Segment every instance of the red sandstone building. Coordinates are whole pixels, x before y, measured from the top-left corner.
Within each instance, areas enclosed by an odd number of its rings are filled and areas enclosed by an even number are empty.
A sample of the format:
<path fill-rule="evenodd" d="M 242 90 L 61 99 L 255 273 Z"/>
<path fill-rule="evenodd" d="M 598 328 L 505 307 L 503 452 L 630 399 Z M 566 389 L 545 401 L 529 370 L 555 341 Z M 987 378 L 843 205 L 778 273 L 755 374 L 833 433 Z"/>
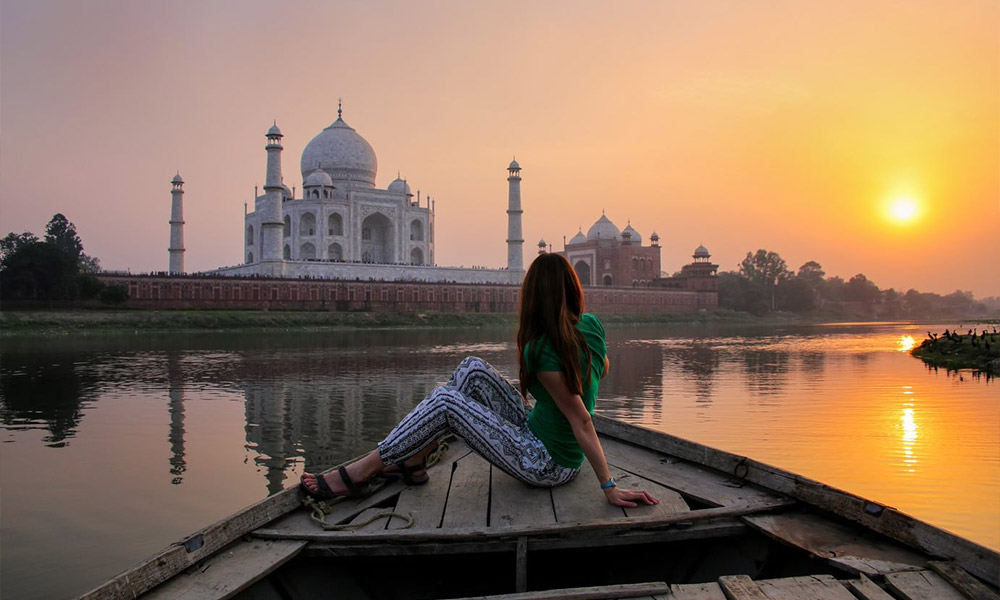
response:
<path fill-rule="evenodd" d="M 698 246 L 693 256 L 694 262 L 682 267 L 680 273 L 672 277 L 662 277 L 659 237 L 655 232 L 651 234 L 649 246 L 642 246 L 642 236 L 629 224 L 622 232 L 603 214 L 585 234 L 581 230 L 566 244 L 560 254 L 566 257 L 573 266 L 583 286 L 650 288 L 665 288 L 701 292 L 717 292 L 717 265 L 710 263 L 710 254 L 704 246 Z M 540 254 L 546 251 L 544 240 L 539 243 Z"/>

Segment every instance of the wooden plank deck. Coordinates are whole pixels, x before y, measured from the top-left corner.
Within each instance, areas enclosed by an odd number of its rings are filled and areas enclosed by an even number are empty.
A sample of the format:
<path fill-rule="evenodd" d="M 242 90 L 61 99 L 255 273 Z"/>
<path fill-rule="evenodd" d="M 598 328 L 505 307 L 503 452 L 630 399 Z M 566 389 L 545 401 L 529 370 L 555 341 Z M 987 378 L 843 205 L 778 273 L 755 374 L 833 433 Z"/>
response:
<path fill-rule="evenodd" d="M 384 519 L 356 529 L 325 531 L 303 510 L 297 510 L 253 532 L 255 536 L 267 539 L 295 539 L 329 543 L 353 540 L 376 542 L 380 536 L 391 537 L 399 543 L 457 541 L 464 537 L 474 540 L 488 536 L 537 536 L 556 532 L 610 529 L 621 530 L 640 520 L 650 532 L 684 522 L 686 526 L 701 520 L 721 519 L 759 513 L 793 505 L 793 501 L 752 486 L 733 487 L 725 477 L 708 472 L 699 479 L 700 470 L 679 461 L 662 462 L 663 455 L 608 439 L 608 447 L 614 449 L 613 475 L 622 487 L 647 490 L 659 498 L 660 504 L 625 509 L 608 504 L 590 465 L 586 461 L 574 481 L 552 489 L 530 487 L 492 466 L 461 442 L 453 440 L 441 461 L 429 468 L 430 481 L 422 486 L 406 486 L 395 480 L 364 500 L 336 502 L 326 520 L 330 525 L 360 522 L 382 510 L 413 517 L 413 527 L 399 530 L 397 517 L 388 528 Z M 699 493 L 688 497 L 712 500 L 714 508 L 692 510 L 684 499 L 689 481 L 701 481 Z M 719 534 L 740 525 L 730 520 L 720 523 Z M 712 527 L 701 530 L 711 535 Z M 677 482 L 670 477 L 679 472 Z"/>

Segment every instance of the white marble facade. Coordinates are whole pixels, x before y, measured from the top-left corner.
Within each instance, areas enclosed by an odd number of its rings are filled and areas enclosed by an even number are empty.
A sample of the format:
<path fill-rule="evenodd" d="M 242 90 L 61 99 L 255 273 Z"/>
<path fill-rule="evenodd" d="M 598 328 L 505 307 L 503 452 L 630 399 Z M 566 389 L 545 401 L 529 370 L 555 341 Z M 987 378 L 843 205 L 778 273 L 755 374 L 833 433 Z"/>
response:
<path fill-rule="evenodd" d="M 337 120 L 313 138 L 303 152 L 300 165 L 303 184 L 300 197 L 295 197 L 282 179 L 281 212 L 283 222 L 280 257 L 285 261 L 326 263 L 332 266 L 338 263 L 359 263 L 375 265 L 434 265 L 434 212 L 429 197 L 423 201 L 412 193 L 410 184 L 398 177 L 384 189 L 376 188 L 377 160 L 371 145 L 342 119 L 339 109 Z M 244 216 L 244 265 L 258 264 L 264 259 L 263 212 L 257 208 L 265 205 L 268 194 L 267 190 L 256 199 L 254 211 Z M 273 266 L 262 270 L 260 274 L 276 274 Z M 323 271 L 315 266 L 307 271 Z M 280 145 L 280 131 L 273 127 L 271 133 L 277 130 Z"/>

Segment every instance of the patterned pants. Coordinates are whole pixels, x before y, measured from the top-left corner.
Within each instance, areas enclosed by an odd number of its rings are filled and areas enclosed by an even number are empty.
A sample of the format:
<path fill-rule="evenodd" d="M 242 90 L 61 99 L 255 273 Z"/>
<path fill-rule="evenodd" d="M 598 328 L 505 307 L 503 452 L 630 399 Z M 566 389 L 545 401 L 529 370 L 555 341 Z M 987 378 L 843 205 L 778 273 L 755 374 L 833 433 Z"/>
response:
<path fill-rule="evenodd" d="M 414 456 L 445 433 L 454 433 L 489 462 L 515 478 L 534 486 L 553 487 L 569 482 L 579 473 L 579 469 L 563 467 L 554 461 L 543 444 L 528 428 L 526 405 L 515 387 L 486 362 L 476 357 L 468 357 L 462 361 L 446 385 L 437 387 L 405 417 L 378 446 L 382 460 L 387 466 Z"/>

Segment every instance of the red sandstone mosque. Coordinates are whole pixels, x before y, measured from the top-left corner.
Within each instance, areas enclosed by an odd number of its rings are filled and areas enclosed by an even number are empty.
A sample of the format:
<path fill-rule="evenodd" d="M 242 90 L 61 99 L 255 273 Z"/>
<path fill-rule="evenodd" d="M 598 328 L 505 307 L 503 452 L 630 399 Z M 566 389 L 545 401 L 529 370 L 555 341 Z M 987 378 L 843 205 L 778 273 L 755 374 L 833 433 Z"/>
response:
<path fill-rule="evenodd" d="M 711 263 L 709 250 L 701 245 L 693 252 L 693 262 L 682 267 L 680 272 L 671 277 L 662 277 L 659 237 L 655 231 L 651 234 L 648 245 L 643 245 L 641 234 L 629 222 L 624 230 L 620 230 L 603 212 L 601 216 L 590 228 L 585 236 L 581 229 L 567 243 L 564 237 L 564 250 L 558 253 L 567 258 L 574 268 L 582 284 L 588 286 L 647 288 L 667 288 L 692 291 L 713 292 L 717 291 L 717 275 L 718 265 Z M 547 252 L 547 243 L 543 239 L 538 244 L 539 254 Z"/>

